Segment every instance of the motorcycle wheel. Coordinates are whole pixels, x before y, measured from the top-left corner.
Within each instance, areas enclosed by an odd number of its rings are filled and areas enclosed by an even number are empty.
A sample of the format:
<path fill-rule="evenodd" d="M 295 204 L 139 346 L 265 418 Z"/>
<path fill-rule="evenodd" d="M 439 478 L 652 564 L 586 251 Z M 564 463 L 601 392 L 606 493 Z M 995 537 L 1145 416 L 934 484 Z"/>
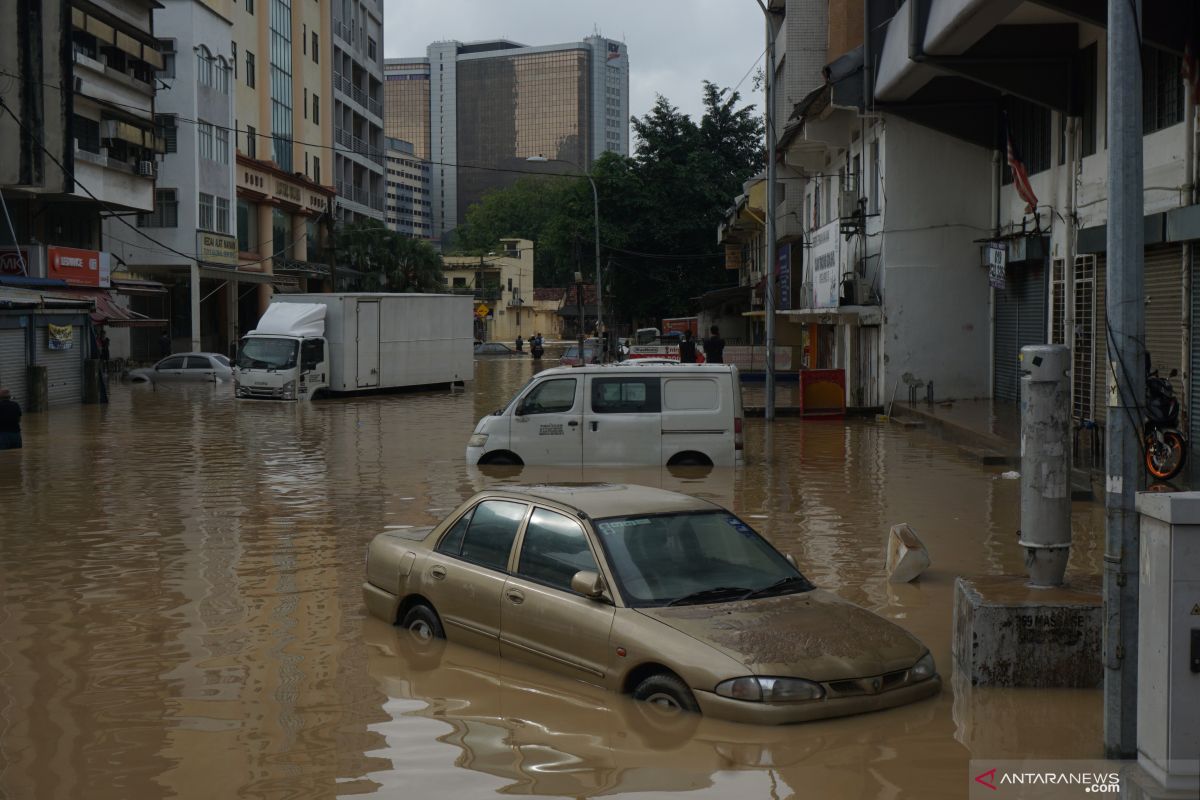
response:
<path fill-rule="evenodd" d="M 1173 431 L 1166 431 L 1162 432 L 1163 441 L 1159 442 L 1152 433 L 1145 438 L 1144 456 L 1145 466 L 1150 475 L 1160 480 L 1168 480 L 1179 474 L 1183 467 L 1186 457 L 1186 444 L 1181 435 Z"/>

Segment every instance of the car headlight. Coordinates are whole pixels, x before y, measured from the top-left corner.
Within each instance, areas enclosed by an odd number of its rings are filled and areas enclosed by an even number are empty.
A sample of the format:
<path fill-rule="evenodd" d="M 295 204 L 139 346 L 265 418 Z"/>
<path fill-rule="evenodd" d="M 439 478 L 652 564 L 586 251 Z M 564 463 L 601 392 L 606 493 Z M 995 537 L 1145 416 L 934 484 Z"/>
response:
<path fill-rule="evenodd" d="M 724 681 L 715 687 L 716 694 L 733 699 L 760 702 L 794 702 L 818 700 L 824 698 L 824 688 L 818 684 L 807 680 L 792 678 L 760 677 L 743 677 Z"/>
<path fill-rule="evenodd" d="M 484 433 L 475 433 L 468 439 L 467 447 L 484 447 L 488 439 L 488 434 Z"/>
<path fill-rule="evenodd" d="M 931 653 L 927 652 L 909 671 L 909 678 L 911 682 L 917 682 L 925 680 L 932 677 L 936 672 L 936 668 L 934 660 Z"/>

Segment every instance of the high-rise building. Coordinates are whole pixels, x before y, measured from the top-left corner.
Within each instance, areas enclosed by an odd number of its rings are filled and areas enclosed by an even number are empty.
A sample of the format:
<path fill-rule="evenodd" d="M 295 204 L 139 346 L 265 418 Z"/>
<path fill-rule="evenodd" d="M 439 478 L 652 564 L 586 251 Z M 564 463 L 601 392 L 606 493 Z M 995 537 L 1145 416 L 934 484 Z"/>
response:
<path fill-rule="evenodd" d="M 415 157 L 425 160 L 429 159 L 430 136 L 430 67 L 428 58 L 386 59 L 384 69 L 384 128 L 386 137 L 411 143 Z"/>
<path fill-rule="evenodd" d="M 433 239 L 432 215 L 430 198 L 430 171 L 428 162 L 417 157 L 412 143 L 388 137 L 386 155 L 386 182 L 387 188 L 386 223 L 389 228 L 409 238 Z"/>
<path fill-rule="evenodd" d="M 330 285 L 332 277 L 316 250 L 324 246 L 333 208 L 334 187 L 333 84 L 332 0 L 231 0 L 235 96 L 238 265 L 244 271 L 274 275 L 272 283 L 314 291 Z M 241 330 L 252 324 L 269 301 L 273 286 L 262 284 L 256 301 L 250 293 L 240 306 Z"/>
<path fill-rule="evenodd" d="M 489 191 L 507 186 L 532 168 L 525 159 L 538 156 L 560 163 L 561 171 L 586 171 L 600 154 L 607 151 L 628 155 L 628 54 L 624 43 L 593 35 L 580 42 L 533 47 L 506 40 L 465 43 L 450 40 L 429 45 L 426 58 L 387 61 L 388 95 L 404 104 L 398 112 L 389 111 L 389 135 L 414 137 L 413 129 L 420 127 L 421 95 L 428 92 L 429 157 L 432 174 L 432 204 L 435 232 L 442 238 L 464 219 L 467 208 Z"/>
<path fill-rule="evenodd" d="M 332 0 L 333 59 L 333 123 L 335 144 L 334 165 L 337 193 L 337 217 L 339 221 L 350 222 L 366 218 L 383 221 L 385 204 L 383 104 L 383 14 L 381 0 Z"/>

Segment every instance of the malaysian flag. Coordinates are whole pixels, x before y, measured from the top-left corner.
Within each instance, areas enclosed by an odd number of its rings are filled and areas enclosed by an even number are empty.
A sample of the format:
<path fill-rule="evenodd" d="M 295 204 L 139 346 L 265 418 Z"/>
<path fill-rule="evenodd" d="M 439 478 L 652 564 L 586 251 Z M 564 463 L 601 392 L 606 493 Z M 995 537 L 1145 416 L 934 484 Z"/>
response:
<path fill-rule="evenodd" d="M 1007 145 L 1007 161 L 1012 174 L 1013 184 L 1020 198 L 1026 202 L 1026 213 L 1034 213 L 1037 206 L 1037 198 L 1030 183 L 1027 170 L 1019 154 L 1008 123 L 1007 115 L 1005 115 L 1005 133 Z"/>
<path fill-rule="evenodd" d="M 607 60 L 612 60 L 620 57 L 620 47 L 618 43 L 613 42 L 609 42 L 607 46 Z"/>

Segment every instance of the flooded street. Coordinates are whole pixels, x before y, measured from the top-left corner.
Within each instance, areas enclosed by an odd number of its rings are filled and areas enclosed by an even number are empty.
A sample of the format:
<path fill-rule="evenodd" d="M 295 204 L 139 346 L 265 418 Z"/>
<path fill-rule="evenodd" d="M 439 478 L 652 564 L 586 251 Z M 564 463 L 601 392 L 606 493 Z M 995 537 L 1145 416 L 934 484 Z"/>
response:
<path fill-rule="evenodd" d="M 464 390 L 327 400 L 308 405 L 234 402 L 229 384 L 154 388 L 113 383 L 111 405 L 67 408 L 25 417 L 25 449 L 0 453 L 0 798 L 328 798 L 376 793 L 385 797 L 486 797 L 501 794 L 741 797 L 964 797 L 969 757 L 1101 757 L 1100 691 L 972 689 L 955 680 L 949 653 L 954 576 L 1024 572 L 1016 542 L 1019 485 L 926 433 L 868 420 L 747 422 L 745 469 L 708 473 L 637 470 L 593 472 L 538 468 L 488 474 L 464 465 L 464 443 L 478 418 L 503 404 L 533 372 L 529 359 L 477 361 L 475 382 Z M 697 718 L 670 736 L 645 723 L 640 706 L 615 695 L 453 645 L 414 661 L 394 628 L 365 616 L 360 593 L 366 543 L 385 526 L 432 525 L 470 494 L 494 482 L 597 479 L 634 481 L 705 496 L 730 507 L 795 559 L 813 582 L 896 621 L 930 645 L 947 687 L 934 700 L 863 716 L 773 729 Z M 883 573 L 887 529 L 908 521 L 929 546 L 934 567 L 914 585 L 891 586 Z M 1103 542 L 1103 507 L 1077 503 L 1070 574 L 1099 574 Z"/>

